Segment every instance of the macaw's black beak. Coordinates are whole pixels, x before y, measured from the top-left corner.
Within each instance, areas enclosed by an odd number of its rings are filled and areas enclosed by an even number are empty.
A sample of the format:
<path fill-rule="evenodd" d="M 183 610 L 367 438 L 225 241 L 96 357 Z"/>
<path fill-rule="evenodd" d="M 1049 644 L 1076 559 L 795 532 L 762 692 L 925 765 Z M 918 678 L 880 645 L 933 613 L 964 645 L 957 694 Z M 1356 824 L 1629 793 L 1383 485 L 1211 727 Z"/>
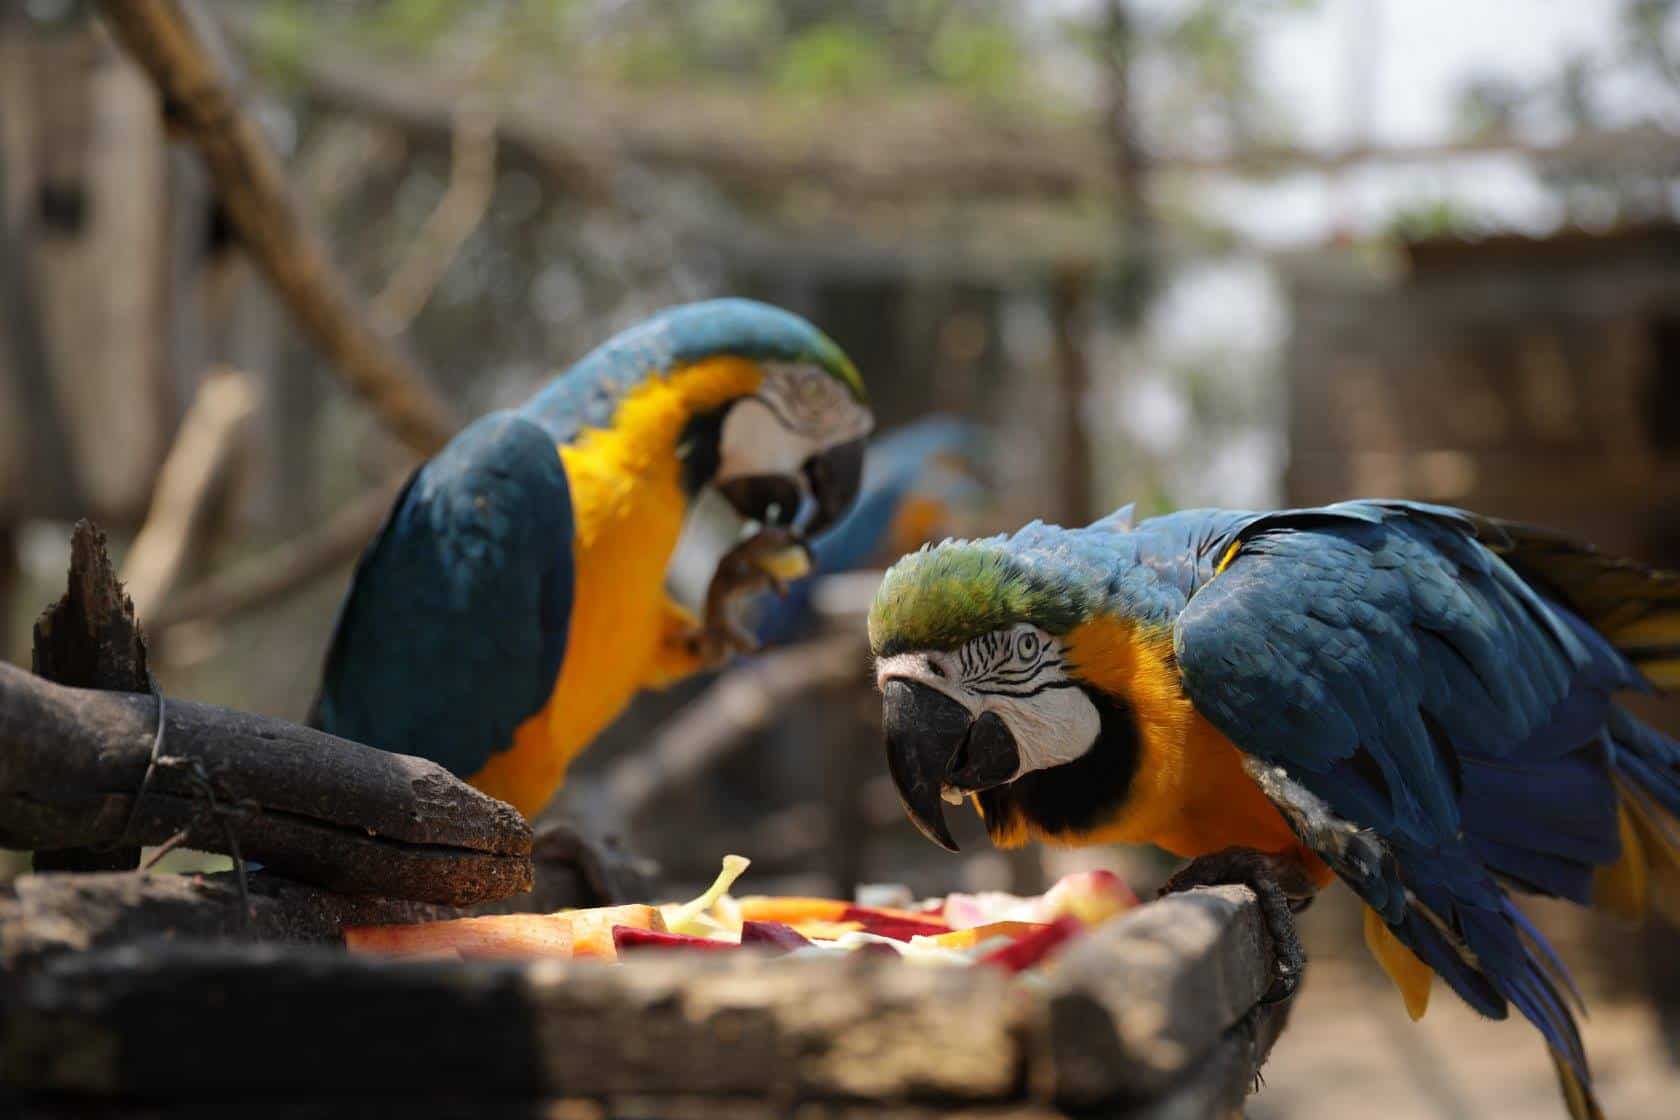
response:
<path fill-rule="evenodd" d="M 790 529 L 802 537 L 812 537 L 824 531 L 849 510 L 862 484 L 865 442 L 861 439 L 829 449 L 806 460 L 798 475 L 770 474 L 739 476 L 717 484 L 717 489 L 741 517 L 774 528 Z"/>
<path fill-rule="evenodd" d="M 803 471 L 816 505 L 816 512 L 804 530 L 808 535 L 815 536 L 831 526 L 850 510 L 861 488 L 865 459 L 866 440 L 861 438 L 838 445 L 806 461 Z"/>
<path fill-rule="evenodd" d="M 717 489 L 742 518 L 775 528 L 789 528 L 795 523 L 804 499 L 798 479 L 787 475 L 754 475 L 734 478 L 718 484 Z"/>
<path fill-rule="evenodd" d="M 965 707 L 931 687 L 907 680 L 891 679 L 883 687 L 884 721 L 889 772 L 908 815 L 924 836 L 952 852 L 960 850 L 944 821 L 942 791 L 947 786 L 963 792 L 978 792 L 1001 785 L 1013 778 L 1019 768 L 1019 754 L 1013 739 L 1000 718 L 988 711 L 972 721 Z"/>

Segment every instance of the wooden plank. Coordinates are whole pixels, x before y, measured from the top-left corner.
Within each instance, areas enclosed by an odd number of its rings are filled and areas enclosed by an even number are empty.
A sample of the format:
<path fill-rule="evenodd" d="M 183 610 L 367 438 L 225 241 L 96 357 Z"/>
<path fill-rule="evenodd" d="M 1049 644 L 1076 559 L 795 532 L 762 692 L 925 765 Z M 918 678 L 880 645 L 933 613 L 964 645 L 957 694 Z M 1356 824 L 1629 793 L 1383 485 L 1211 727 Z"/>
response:
<path fill-rule="evenodd" d="M 775 960 L 744 954 L 645 958 L 614 967 L 584 962 L 388 962 L 304 947 L 151 943 L 57 957 L 17 985 L 18 997 L 0 1011 L 0 1080 L 88 1103 L 119 1097 L 233 1102 L 261 1097 L 285 1102 L 391 1097 L 419 1108 L 455 1097 L 487 1103 L 484 1116 L 554 1100 L 599 1116 L 786 1115 L 797 1102 L 831 1102 L 814 1115 L 940 1114 L 1036 1118 L 1067 1110 L 1166 1120 L 1226 1117 L 1246 1093 L 1283 1018 L 1275 1011 L 1248 1015 L 1271 975 L 1271 954 L 1252 895 L 1244 887 L 1195 890 L 1150 904 L 1087 938 L 1026 985 L 990 969 L 934 969 L 870 955 L 837 960 Z"/>
<path fill-rule="evenodd" d="M 1001 973 L 914 967 L 870 955 L 834 961 L 771 961 L 753 955 L 637 961 L 616 967 L 583 963 L 399 963 L 299 947 L 152 943 L 59 958 L 20 985 L 21 997 L 5 1006 L 0 1078 L 21 1087 L 107 1095 L 442 1093 L 612 1096 L 621 1094 L 747 1096 L 785 1102 L 804 1098 L 1008 1100 L 1019 1086 L 1018 1005 Z"/>

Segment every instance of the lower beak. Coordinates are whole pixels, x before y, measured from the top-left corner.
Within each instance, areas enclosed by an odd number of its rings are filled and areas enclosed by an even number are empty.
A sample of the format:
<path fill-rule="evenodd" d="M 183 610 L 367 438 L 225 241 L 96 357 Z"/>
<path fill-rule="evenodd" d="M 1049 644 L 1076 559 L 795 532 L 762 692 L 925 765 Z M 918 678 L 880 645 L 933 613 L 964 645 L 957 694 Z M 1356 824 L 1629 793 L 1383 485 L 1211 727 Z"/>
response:
<path fill-rule="evenodd" d="M 943 792 L 948 788 L 961 793 L 981 792 L 1012 780 L 1019 768 L 1019 754 L 1011 734 L 998 716 L 988 712 L 973 720 L 964 706 L 934 689 L 913 681 L 892 678 L 883 687 L 884 721 L 889 772 L 909 817 L 924 836 L 952 852 L 960 850 L 943 819 Z"/>

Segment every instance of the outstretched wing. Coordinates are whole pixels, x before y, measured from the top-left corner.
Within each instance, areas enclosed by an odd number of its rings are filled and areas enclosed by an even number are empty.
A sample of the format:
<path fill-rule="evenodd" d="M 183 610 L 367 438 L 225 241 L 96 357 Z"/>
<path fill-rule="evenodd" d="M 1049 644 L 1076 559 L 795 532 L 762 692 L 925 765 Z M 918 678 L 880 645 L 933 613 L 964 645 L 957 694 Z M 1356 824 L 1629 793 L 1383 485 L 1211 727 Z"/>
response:
<path fill-rule="evenodd" d="M 1480 1011 L 1501 1017 L 1511 1001 L 1544 1032 L 1555 1051 L 1585 1081 L 1586 1067 L 1575 1025 L 1560 993 L 1569 982 L 1547 946 L 1510 902 L 1500 880 L 1585 902 L 1593 870 L 1617 856 L 1617 799 L 1604 756 L 1609 691 L 1638 683 L 1631 666 L 1575 616 L 1551 604 L 1475 538 L 1474 523 L 1453 510 L 1396 503 L 1358 503 L 1255 517 L 1234 530 L 1218 551 L 1235 557 L 1194 595 L 1178 621 L 1175 643 L 1186 689 L 1197 709 L 1255 761 L 1252 771 L 1302 835 L 1390 926 L 1394 934 Z"/>
<path fill-rule="evenodd" d="M 511 413 L 494 413 L 470 425 L 407 483 L 379 535 L 364 553 L 341 608 L 310 722 L 323 730 L 384 749 L 433 759 L 463 777 L 476 773 L 493 754 L 511 746 L 514 729 L 547 703 L 564 656 L 573 590 L 572 509 L 564 471 L 552 439 L 536 425 Z"/>

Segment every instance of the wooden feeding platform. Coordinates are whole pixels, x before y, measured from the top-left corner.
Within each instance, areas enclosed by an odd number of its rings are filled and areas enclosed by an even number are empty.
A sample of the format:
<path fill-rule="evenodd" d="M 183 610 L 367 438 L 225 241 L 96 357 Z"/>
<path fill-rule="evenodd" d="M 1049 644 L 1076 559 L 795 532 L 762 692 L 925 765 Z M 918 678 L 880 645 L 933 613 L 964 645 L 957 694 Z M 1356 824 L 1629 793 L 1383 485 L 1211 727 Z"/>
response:
<path fill-rule="evenodd" d="M 474 907 L 542 909 L 627 901 L 628 881 L 603 851 L 562 829 L 534 837 L 519 816 L 432 766 L 263 717 L 164 700 L 164 739 L 158 744 L 158 695 L 74 688 L 0 666 L 0 843 L 58 851 L 37 862 L 58 868 L 123 863 L 124 869 L 25 874 L 0 895 L 0 1112 L 26 1117 L 319 1116 L 634 1118 L 941 1116 L 1032 1118 L 1072 1115 L 1192 1118 L 1237 1115 L 1288 1008 L 1259 1004 L 1274 975 L 1272 948 L 1253 895 L 1244 887 L 1200 888 L 1142 906 L 1086 932 L 1041 966 L 1016 976 L 992 967 L 938 967 L 885 952 L 775 958 L 756 951 L 635 953 L 616 965 L 582 960 L 389 960 L 345 951 L 343 927 L 456 916 Z M 261 861 L 250 875 L 165 876 L 126 868 L 131 847 L 172 841 Z M 133 627 L 74 593 L 49 629 L 89 637 L 99 665 L 115 647 L 131 650 L 129 684 L 144 677 L 143 645 Z M 97 539 L 79 545 L 84 589 L 101 585 Z"/>

